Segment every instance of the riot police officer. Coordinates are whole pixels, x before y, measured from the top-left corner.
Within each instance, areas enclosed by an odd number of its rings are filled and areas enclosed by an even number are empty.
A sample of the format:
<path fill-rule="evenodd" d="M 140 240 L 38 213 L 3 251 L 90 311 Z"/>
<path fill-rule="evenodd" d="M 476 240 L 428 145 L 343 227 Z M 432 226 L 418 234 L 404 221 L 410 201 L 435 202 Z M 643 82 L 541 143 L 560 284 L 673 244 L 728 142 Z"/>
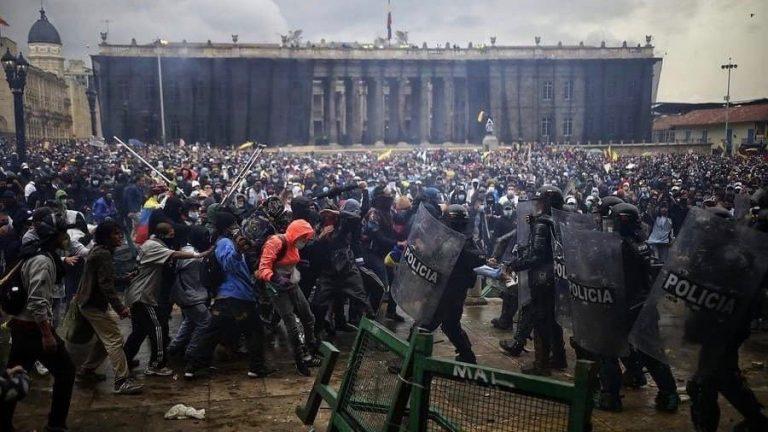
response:
<path fill-rule="evenodd" d="M 650 249 L 641 236 L 640 212 L 634 205 L 621 202 L 610 207 L 610 218 L 613 229 L 622 237 L 622 253 L 627 303 L 630 309 L 629 319 L 627 323 L 616 323 L 626 325 L 627 329 L 631 328 L 648 296 L 658 271 Z M 668 412 L 676 411 L 680 402 L 675 381 L 670 366 L 639 351 L 635 351 L 640 368 L 645 367 L 650 373 L 658 388 L 655 404 L 658 410 Z M 621 370 L 619 366 L 619 359 L 602 357 L 600 361 L 601 394 L 598 403 L 598 408 L 619 412 L 622 408 L 619 392 L 622 384 Z"/>
<path fill-rule="evenodd" d="M 555 320 L 555 306 L 554 269 L 552 247 L 553 223 L 551 216 L 551 209 L 562 209 L 564 201 L 562 191 L 555 186 L 545 185 L 537 190 L 535 195 L 537 215 L 529 217 L 531 227 L 528 245 L 508 265 L 510 271 L 528 270 L 534 320 L 534 338 L 535 360 L 532 365 L 527 365 L 522 368 L 523 373 L 548 376 L 553 368 L 562 370 L 566 368 L 566 362 L 562 329 Z"/>
<path fill-rule="evenodd" d="M 696 432 L 715 432 L 718 428 L 720 413 L 718 402 L 718 393 L 722 394 L 744 417 L 743 421 L 736 425 L 733 430 L 743 432 L 768 430 L 768 419 L 762 411 L 762 406 L 748 385 L 739 367 L 739 348 L 750 335 L 749 319 L 744 319 L 734 338 L 729 339 L 724 348 L 718 339 L 704 340 L 699 355 L 697 370 L 687 384 L 686 390 L 691 399 L 691 418 Z M 706 209 L 720 217 L 727 219 L 733 218 L 728 210 L 718 207 L 710 207 Z M 768 199 L 764 199 L 763 206 L 755 206 L 762 211 L 768 210 Z M 756 224 L 752 226 L 762 231 L 768 231 L 765 225 Z M 759 302 L 754 302 L 754 311 L 759 310 Z M 766 287 L 766 281 L 763 282 L 763 292 Z M 723 354 L 717 354 L 720 349 Z"/>
<path fill-rule="evenodd" d="M 457 353 L 456 360 L 468 363 L 476 363 L 476 357 L 472 349 L 471 343 L 466 333 L 461 326 L 461 318 L 467 291 L 474 286 L 476 275 L 473 269 L 485 263 L 485 257 L 481 251 L 474 243 L 471 237 L 465 234 L 465 243 L 453 269 L 448 278 L 445 291 L 436 310 L 435 317 L 428 323 L 421 323 L 420 327 L 433 332 L 439 325 L 454 346 Z M 445 211 L 442 220 L 445 225 L 457 232 L 466 233 L 469 217 L 466 209 L 463 205 L 451 204 Z"/>

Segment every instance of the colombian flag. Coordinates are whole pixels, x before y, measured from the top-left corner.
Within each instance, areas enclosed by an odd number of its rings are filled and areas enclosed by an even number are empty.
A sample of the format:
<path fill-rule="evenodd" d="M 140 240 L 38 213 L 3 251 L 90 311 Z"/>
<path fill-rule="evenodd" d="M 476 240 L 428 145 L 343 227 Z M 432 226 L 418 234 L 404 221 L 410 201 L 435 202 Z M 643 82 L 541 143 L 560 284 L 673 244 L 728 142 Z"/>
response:
<path fill-rule="evenodd" d="M 134 226 L 133 239 L 134 243 L 139 246 L 143 244 L 149 237 L 149 228 L 150 218 L 153 210 L 160 207 L 160 205 L 155 197 L 151 196 L 144 204 L 139 215 L 138 223 Z"/>

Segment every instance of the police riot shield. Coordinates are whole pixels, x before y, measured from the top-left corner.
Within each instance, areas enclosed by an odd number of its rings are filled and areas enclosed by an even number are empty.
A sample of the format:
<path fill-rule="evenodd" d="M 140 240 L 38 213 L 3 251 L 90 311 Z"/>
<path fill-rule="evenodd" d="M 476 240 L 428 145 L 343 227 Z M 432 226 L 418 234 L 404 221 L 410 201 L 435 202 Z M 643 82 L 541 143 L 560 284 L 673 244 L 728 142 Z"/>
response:
<path fill-rule="evenodd" d="M 596 225 L 592 216 L 578 213 L 552 209 L 553 227 L 552 246 L 555 276 L 555 298 L 556 318 L 559 325 L 565 328 L 571 329 L 571 307 L 569 283 L 566 277 L 566 269 L 563 251 L 563 232 L 562 227 L 567 226 L 588 230 L 596 230 Z"/>
<path fill-rule="evenodd" d="M 581 347 L 594 354 L 614 357 L 626 355 L 629 351 L 628 334 L 630 327 L 626 297 L 622 257 L 622 240 L 618 235 L 599 231 L 578 229 L 574 226 L 561 224 L 563 243 L 563 252 L 570 297 L 572 329 L 575 341 Z"/>
<path fill-rule="evenodd" d="M 740 336 L 749 325 L 750 313 L 768 266 L 768 235 L 736 222 L 724 219 L 700 208 L 692 208 L 670 250 L 669 258 L 662 269 L 631 331 L 630 340 L 638 349 L 663 362 L 689 372 L 695 367 L 697 356 L 700 351 L 715 364 L 724 353 L 723 347 Z"/>
<path fill-rule="evenodd" d="M 750 208 L 750 196 L 746 194 L 737 194 L 734 198 L 734 218 L 738 220 L 744 219 L 749 212 Z"/>
<path fill-rule="evenodd" d="M 527 217 L 535 213 L 535 201 L 519 201 L 517 207 L 517 243 L 518 247 L 528 247 L 530 234 L 530 225 L 527 220 Z M 518 271 L 518 300 L 521 307 L 530 303 L 531 297 L 530 285 L 528 281 L 528 270 Z"/>
<path fill-rule="evenodd" d="M 432 319 L 440 301 L 448 278 L 463 248 L 466 238 L 463 234 L 452 230 L 436 219 L 421 205 L 414 218 L 406 246 L 395 272 L 391 293 L 397 304 L 418 323 L 425 323 Z"/>

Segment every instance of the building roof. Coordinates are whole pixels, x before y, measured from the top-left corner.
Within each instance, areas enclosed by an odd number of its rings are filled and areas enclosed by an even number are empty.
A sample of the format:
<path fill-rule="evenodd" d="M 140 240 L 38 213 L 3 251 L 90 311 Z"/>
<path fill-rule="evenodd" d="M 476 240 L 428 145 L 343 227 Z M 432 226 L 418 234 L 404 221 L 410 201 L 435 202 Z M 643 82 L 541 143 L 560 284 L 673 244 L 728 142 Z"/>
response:
<path fill-rule="evenodd" d="M 681 102 L 659 102 L 652 105 L 652 112 L 656 115 L 673 115 L 686 114 L 692 111 L 706 109 L 721 108 L 724 104 L 721 102 L 703 102 L 699 103 Z M 768 103 L 768 98 L 761 98 L 757 99 L 750 99 L 730 102 L 732 106 L 743 105 L 741 106 L 750 105 L 763 104 Z"/>
<path fill-rule="evenodd" d="M 718 108 L 704 109 L 691 111 L 685 114 L 664 116 L 654 119 L 653 130 L 661 130 L 690 126 L 701 126 L 717 124 L 723 124 L 725 120 L 726 109 L 723 107 Z M 728 118 L 729 122 L 734 123 L 768 121 L 768 103 L 761 104 L 732 106 L 729 109 Z"/>
<path fill-rule="evenodd" d="M 28 43 L 47 43 L 61 45 L 61 40 L 58 32 L 54 26 L 49 22 L 44 10 L 41 8 L 40 13 L 40 17 L 32 26 L 28 35 Z"/>

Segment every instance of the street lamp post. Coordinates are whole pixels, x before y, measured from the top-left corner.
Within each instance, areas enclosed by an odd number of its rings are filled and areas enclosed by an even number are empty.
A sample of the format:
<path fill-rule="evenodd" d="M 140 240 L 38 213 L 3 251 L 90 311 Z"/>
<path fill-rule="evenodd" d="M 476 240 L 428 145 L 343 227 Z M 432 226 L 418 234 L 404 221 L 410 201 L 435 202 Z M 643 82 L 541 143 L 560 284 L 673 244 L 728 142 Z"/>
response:
<path fill-rule="evenodd" d="M 161 123 L 161 144 L 165 146 L 166 140 L 166 129 L 165 120 L 164 103 L 163 86 L 162 69 L 161 54 L 160 47 L 167 46 L 168 42 L 159 38 L 157 41 L 158 46 L 157 53 L 157 64 L 159 92 L 160 117 Z"/>
<path fill-rule="evenodd" d="M 96 112 L 95 108 L 96 100 L 97 93 L 92 79 L 89 79 L 88 86 L 86 92 L 87 100 L 88 100 L 90 116 L 91 124 L 91 131 L 93 136 L 96 137 L 98 133 L 96 119 Z"/>
<path fill-rule="evenodd" d="M 732 155 L 732 150 L 731 135 L 729 132 L 729 117 L 730 95 L 731 70 L 738 68 L 737 64 L 733 64 L 731 59 L 729 56 L 729 61 L 727 64 L 721 65 L 721 69 L 726 70 L 728 74 L 727 83 L 727 93 L 725 97 L 725 128 L 724 133 L 726 149 L 725 149 L 728 155 Z"/>
<path fill-rule="evenodd" d="M 17 58 L 11 54 L 9 49 L 7 49 L 1 60 L 6 76 L 6 78 L 14 98 L 14 109 L 18 163 L 26 162 L 25 124 L 24 117 L 23 94 L 26 83 L 28 63 L 20 52 Z"/>

